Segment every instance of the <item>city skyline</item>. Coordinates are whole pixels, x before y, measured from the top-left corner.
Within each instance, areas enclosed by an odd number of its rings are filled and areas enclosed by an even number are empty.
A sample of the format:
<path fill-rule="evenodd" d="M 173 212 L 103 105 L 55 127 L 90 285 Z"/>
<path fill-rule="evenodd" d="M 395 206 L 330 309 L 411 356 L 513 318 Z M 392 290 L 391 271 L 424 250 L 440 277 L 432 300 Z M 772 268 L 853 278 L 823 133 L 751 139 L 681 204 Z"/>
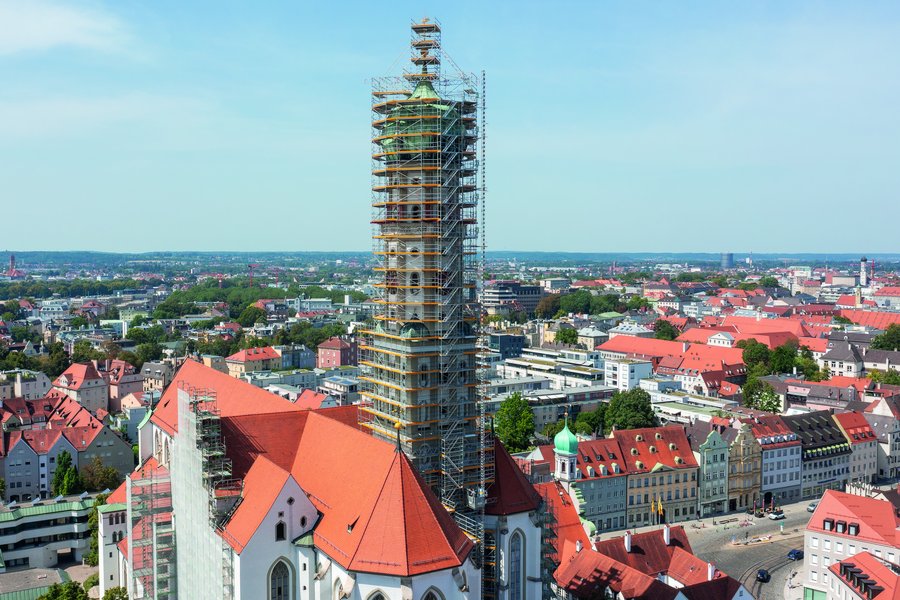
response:
<path fill-rule="evenodd" d="M 41 225 L 9 231 L 4 245 L 10 249 L 133 252 L 168 250 L 301 251 L 365 251 L 369 234 L 368 78 L 385 74 L 404 61 L 407 24 L 427 13 L 443 24 L 447 49 L 460 65 L 487 70 L 487 243 L 491 250 L 599 252 L 747 250 L 790 253 L 892 252 L 890 219 L 867 219 L 865 228 L 850 228 L 816 239 L 806 232 L 861 206 L 872 216 L 897 214 L 890 190 L 897 188 L 900 121 L 893 110 L 900 87 L 900 9 L 887 3 L 860 6 L 797 4 L 697 9 L 687 14 L 668 7 L 640 8 L 575 3 L 553 13 L 541 4 L 517 4 L 515 12 L 503 6 L 396 5 L 390 14 L 366 4 L 317 11 L 278 4 L 261 12 L 200 5 L 24 2 L 0 1 L 0 76 L 11 83 L 0 97 L 0 147 L 7 219 Z M 551 212 L 560 225 L 544 225 Z"/>

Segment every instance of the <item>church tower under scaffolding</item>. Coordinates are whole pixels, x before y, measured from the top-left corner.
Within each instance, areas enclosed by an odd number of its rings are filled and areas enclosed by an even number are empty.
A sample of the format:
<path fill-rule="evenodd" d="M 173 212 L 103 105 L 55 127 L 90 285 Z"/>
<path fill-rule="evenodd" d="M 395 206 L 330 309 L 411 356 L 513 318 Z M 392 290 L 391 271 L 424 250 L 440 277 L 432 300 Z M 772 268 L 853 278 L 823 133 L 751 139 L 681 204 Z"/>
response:
<path fill-rule="evenodd" d="M 476 301 L 476 286 L 482 273 L 483 241 L 477 224 L 483 186 L 478 180 L 483 151 L 478 125 L 483 111 L 483 79 L 460 72 L 441 50 L 441 29 L 439 23 L 426 19 L 412 24 L 412 67 L 401 76 L 373 80 L 372 167 L 373 241 L 379 292 L 374 327 L 365 331 L 365 342 L 360 346 L 364 403 L 360 411 L 362 423 L 375 435 L 398 443 L 462 528 L 479 543 L 479 552 L 484 553 L 483 510 L 487 487 L 493 479 L 493 444 L 480 407 L 476 354 L 480 309 Z M 442 72 L 442 63 L 453 70 L 452 76 Z"/>

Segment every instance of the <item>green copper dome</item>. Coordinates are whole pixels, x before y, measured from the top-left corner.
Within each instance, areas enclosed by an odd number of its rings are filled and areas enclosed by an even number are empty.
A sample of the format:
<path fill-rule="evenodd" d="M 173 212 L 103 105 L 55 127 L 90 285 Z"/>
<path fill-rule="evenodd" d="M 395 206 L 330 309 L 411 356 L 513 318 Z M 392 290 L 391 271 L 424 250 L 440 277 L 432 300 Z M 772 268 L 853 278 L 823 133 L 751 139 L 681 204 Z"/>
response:
<path fill-rule="evenodd" d="M 576 437 L 568 427 L 567 416 L 564 428 L 554 437 L 554 446 L 555 452 L 570 455 L 576 455 L 578 450 L 578 441 Z"/>

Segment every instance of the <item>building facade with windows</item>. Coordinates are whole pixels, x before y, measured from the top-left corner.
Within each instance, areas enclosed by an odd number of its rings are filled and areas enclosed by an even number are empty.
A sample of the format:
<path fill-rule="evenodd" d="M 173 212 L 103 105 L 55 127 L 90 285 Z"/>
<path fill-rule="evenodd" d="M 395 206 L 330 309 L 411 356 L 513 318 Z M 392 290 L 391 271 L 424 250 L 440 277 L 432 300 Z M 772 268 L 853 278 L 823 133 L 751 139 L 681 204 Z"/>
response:
<path fill-rule="evenodd" d="M 738 428 L 738 432 L 730 446 L 729 451 L 728 497 L 728 511 L 742 510 L 760 506 L 761 496 L 762 453 L 761 448 L 748 424 L 743 422 Z"/>
<path fill-rule="evenodd" d="M 696 460 L 699 466 L 698 477 L 698 509 L 700 518 L 727 512 L 728 502 L 729 442 L 727 437 L 733 437 L 733 431 L 723 427 L 714 426 L 707 423 L 700 422 L 685 427 Z"/>
<path fill-rule="evenodd" d="M 798 501 L 801 497 L 801 443 L 799 437 L 784 422 L 779 415 L 757 417 L 749 422 L 753 433 L 761 448 L 761 489 L 762 501 L 765 506 L 777 505 Z"/>

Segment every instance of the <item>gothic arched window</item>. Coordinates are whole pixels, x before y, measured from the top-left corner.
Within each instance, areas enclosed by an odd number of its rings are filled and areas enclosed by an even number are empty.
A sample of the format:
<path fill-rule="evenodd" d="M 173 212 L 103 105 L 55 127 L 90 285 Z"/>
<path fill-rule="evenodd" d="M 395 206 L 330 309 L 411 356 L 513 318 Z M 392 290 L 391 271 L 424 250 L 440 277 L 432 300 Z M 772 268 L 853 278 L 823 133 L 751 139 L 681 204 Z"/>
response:
<path fill-rule="evenodd" d="M 290 600 L 290 570 L 284 561 L 279 560 L 271 570 L 270 579 L 270 593 L 269 600 Z"/>
<path fill-rule="evenodd" d="M 511 538 L 509 548 L 509 576 L 508 580 L 509 590 L 508 600 L 524 600 L 524 542 L 522 534 L 517 530 Z"/>
<path fill-rule="evenodd" d="M 276 525 L 276 531 L 275 535 L 276 541 L 284 541 L 286 538 L 286 527 L 285 523 L 280 521 Z"/>

